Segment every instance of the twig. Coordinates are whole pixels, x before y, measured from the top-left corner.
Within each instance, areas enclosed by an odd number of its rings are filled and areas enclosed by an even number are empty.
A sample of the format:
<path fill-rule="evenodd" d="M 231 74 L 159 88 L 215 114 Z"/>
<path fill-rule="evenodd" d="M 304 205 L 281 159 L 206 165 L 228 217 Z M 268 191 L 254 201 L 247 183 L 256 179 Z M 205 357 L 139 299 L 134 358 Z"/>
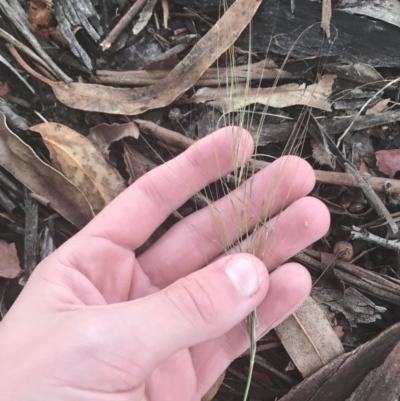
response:
<path fill-rule="evenodd" d="M 340 260 L 336 260 L 335 263 L 336 273 L 339 279 L 344 281 L 346 284 L 366 293 L 374 296 L 380 299 L 391 302 L 397 305 L 400 305 L 400 281 L 395 279 L 387 278 L 377 273 L 365 269 L 359 266 Z M 307 249 L 292 257 L 297 261 L 303 264 L 324 273 L 325 268 L 321 263 L 321 253 L 317 251 Z"/>
<path fill-rule="evenodd" d="M 107 36 L 100 45 L 103 50 L 104 51 L 110 48 L 110 47 L 120 34 L 145 4 L 147 0 L 136 0 L 136 1 L 118 23 Z"/>
<path fill-rule="evenodd" d="M 9 50 L 12 55 L 21 66 L 23 68 L 30 74 L 34 77 L 47 84 L 52 87 L 54 87 L 56 83 L 45 77 L 34 70 L 24 61 L 17 51 L 13 45 L 9 44 L 7 44 L 7 46 Z"/>
<path fill-rule="evenodd" d="M 195 141 L 182 135 L 179 133 L 162 127 L 152 122 L 144 120 L 136 119 L 133 121 L 138 124 L 141 131 L 159 140 L 167 145 L 170 145 L 179 149 L 184 150 L 188 148 L 193 145 Z"/>
<path fill-rule="evenodd" d="M 390 240 L 383 238 L 371 233 L 364 229 L 358 228 L 360 227 L 353 226 L 353 230 L 350 232 L 354 239 L 359 239 L 376 244 L 388 249 L 396 252 L 400 252 L 400 241 L 396 239 L 397 240 Z"/>
<path fill-rule="evenodd" d="M 313 170 L 316 176 L 316 180 L 322 183 L 336 185 L 344 185 L 354 187 L 359 187 L 358 182 L 352 174 L 346 173 L 331 172 L 318 170 Z M 362 176 L 371 186 L 374 191 L 382 192 L 390 194 L 395 194 L 400 193 L 400 180 L 391 179 L 379 177 L 368 177 Z M 250 162 L 250 170 L 251 172 L 253 167 L 256 172 L 268 166 L 270 163 L 262 161 L 256 161 L 254 160 Z"/>
<path fill-rule="evenodd" d="M 375 193 L 371 186 L 361 175 L 355 168 L 348 163 L 345 163 L 346 168 L 352 173 L 364 194 L 380 217 L 382 217 L 386 219 L 390 227 L 393 234 L 396 234 L 400 231 L 398 226 L 378 195 Z"/>

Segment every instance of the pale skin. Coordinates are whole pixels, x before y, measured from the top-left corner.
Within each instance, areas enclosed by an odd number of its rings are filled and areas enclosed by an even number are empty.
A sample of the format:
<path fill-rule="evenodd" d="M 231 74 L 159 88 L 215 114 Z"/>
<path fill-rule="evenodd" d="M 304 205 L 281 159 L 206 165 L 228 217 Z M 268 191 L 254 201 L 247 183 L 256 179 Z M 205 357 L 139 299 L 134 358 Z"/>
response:
<path fill-rule="evenodd" d="M 212 207 L 202 209 L 178 223 L 150 248 L 136 259 L 134 252 L 169 215 L 200 189 L 245 163 L 253 153 L 252 138 L 242 130 L 226 128 L 200 141 L 177 158 L 142 177 L 109 205 L 79 233 L 38 265 L 21 294 L 0 325 L 0 398 L 4 401 L 82 401 L 199 401 L 227 366 L 250 346 L 244 319 L 257 308 L 258 336 L 265 334 L 292 313 L 310 293 L 311 280 L 306 268 L 286 260 L 325 234 L 329 226 L 329 214 L 322 202 L 306 196 L 315 185 L 313 170 L 306 162 L 295 157 L 281 159 L 253 177 L 252 184 L 247 183 Z M 221 256 L 222 251 L 230 247 L 245 229 L 250 229 L 268 214 L 273 217 L 261 234 L 235 247 L 239 254 Z"/>

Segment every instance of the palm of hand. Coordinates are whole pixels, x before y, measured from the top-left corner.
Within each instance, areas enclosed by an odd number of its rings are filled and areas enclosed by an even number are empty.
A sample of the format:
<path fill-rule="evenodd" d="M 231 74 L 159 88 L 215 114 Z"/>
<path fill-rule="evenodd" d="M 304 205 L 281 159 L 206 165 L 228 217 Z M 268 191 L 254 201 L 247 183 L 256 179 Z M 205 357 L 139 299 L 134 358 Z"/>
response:
<path fill-rule="evenodd" d="M 248 348 L 248 337 L 239 322 L 258 305 L 259 335 L 273 327 L 291 313 L 309 293 L 310 278 L 303 268 L 294 264 L 281 265 L 291 256 L 324 234 L 329 223 L 329 217 L 323 205 L 314 199 L 304 197 L 314 185 L 311 169 L 298 158 L 287 159 L 285 165 L 290 179 L 280 184 L 266 210 L 265 194 L 273 189 L 282 171 L 282 164 L 277 163 L 254 177 L 250 198 L 248 185 L 244 185 L 228 197 L 180 222 L 136 260 L 133 250 L 140 246 L 168 215 L 199 189 L 245 162 L 252 154 L 252 142 L 248 136 L 224 130 L 211 139 L 203 140 L 175 160 L 147 175 L 120 196 L 83 230 L 38 266 L 28 284 L 0 327 L 0 335 L 8 344 L 4 360 L 22 367 L 18 381 L 35 389 L 36 398 L 24 397 L 24 389 L 18 388 L 22 400 L 150 400 L 198 400 L 209 388 L 231 361 Z M 237 250 L 256 254 L 271 271 L 280 267 L 268 276 L 264 270 L 259 290 L 250 298 L 244 301 L 223 273 L 222 268 L 228 257 L 222 258 L 201 270 L 239 237 L 244 223 L 249 230 L 268 214 L 272 216 L 288 205 L 287 210 L 261 230 L 261 234 L 242 244 Z M 237 141 L 239 151 L 234 157 L 225 150 L 232 148 L 232 141 Z M 266 237 L 263 230 L 268 231 L 270 247 L 265 247 L 258 239 Z M 14 340 L 26 331 L 20 342 Z M 50 336 L 44 341 L 45 332 Z"/>

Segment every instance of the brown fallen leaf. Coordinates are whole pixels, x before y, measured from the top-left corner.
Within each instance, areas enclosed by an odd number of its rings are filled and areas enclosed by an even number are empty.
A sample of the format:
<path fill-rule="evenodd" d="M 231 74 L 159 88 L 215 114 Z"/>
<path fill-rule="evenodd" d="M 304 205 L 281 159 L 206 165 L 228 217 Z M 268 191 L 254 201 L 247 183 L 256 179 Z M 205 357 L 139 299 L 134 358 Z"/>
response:
<path fill-rule="evenodd" d="M 296 366 L 305 379 L 331 361 L 345 352 L 342 344 L 318 305 L 311 297 L 308 297 L 304 304 L 291 316 L 285 321 L 275 328 L 277 335 Z"/>
<path fill-rule="evenodd" d="M 28 18 L 33 30 L 37 33 L 42 40 L 48 41 L 49 37 L 49 29 L 52 24 L 53 18 L 53 5 L 51 0 L 31 0 L 29 4 Z"/>
<path fill-rule="evenodd" d="M 124 181 L 117 171 L 108 163 L 101 152 L 94 146 L 90 140 L 70 128 L 60 124 L 54 123 L 44 123 L 32 127 L 31 130 L 39 133 L 49 151 L 53 164 L 79 189 L 83 192 L 92 207 L 94 212 L 98 213 L 120 193 L 125 189 L 125 185 Z"/>
<path fill-rule="evenodd" d="M 132 137 L 138 139 L 140 134 L 138 125 L 134 122 L 130 122 L 125 124 L 121 124 L 113 123 L 112 125 L 106 124 L 101 124 L 90 129 L 90 133 L 88 137 L 93 143 L 104 155 L 108 155 L 108 151 L 111 144 L 122 139 L 126 137 Z"/>
<path fill-rule="evenodd" d="M 19 277 L 23 271 L 20 266 L 20 262 L 18 257 L 16 248 L 14 243 L 10 244 L 3 240 L 0 240 L 0 277 L 11 279 Z"/>
<path fill-rule="evenodd" d="M 391 99 L 389 98 L 388 98 L 380 101 L 372 107 L 366 111 L 366 115 L 380 113 L 384 111 L 387 107 Z"/>
<path fill-rule="evenodd" d="M 311 140 L 312 151 L 312 155 L 316 162 L 317 162 L 321 165 L 326 165 L 330 167 L 334 170 L 335 168 L 335 160 L 333 156 L 329 154 L 328 154 L 323 145 L 321 142 L 315 140 Z"/>
<path fill-rule="evenodd" d="M 336 76 L 332 75 L 324 75 L 318 83 L 310 85 L 307 88 L 305 84 L 300 85 L 293 83 L 284 85 L 274 88 L 259 88 L 249 89 L 244 86 L 240 86 L 231 91 L 227 91 L 226 88 L 202 88 L 198 90 L 192 98 L 187 100 L 187 102 L 204 103 L 216 107 L 226 113 L 241 109 L 252 104 L 258 103 L 278 108 L 287 107 L 297 105 L 303 105 L 316 108 L 327 111 L 331 111 L 331 106 L 327 99 L 331 95 L 333 83 Z"/>
<path fill-rule="evenodd" d="M 330 25 L 332 14 L 332 7 L 331 0 L 323 0 L 322 3 L 322 10 L 321 27 L 324 31 L 328 40 L 330 39 Z"/>
<path fill-rule="evenodd" d="M 8 128 L 4 114 L 0 113 L 0 165 L 7 170 L 18 180 L 30 190 L 44 198 L 48 199 L 51 207 L 67 220 L 79 228 L 83 228 L 94 216 L 93 211 L 83 193 L 78 189 L 64 176 L 59 172 L 39 159 L 31 147 L 26 144 Z"/>
<path fill-rule="evenodd" d="M 186 57 L 163 79 L 156 84 L 145 88 L 139 88 L 129 89 L 108 87 L 94 84 L 78 83 L 65 84 L 49 80 L 39 74 L 27 65 L 14 49 L 10 46 L 10 51 L 27 72 L 51 86 L 58 100 L 71 108 L 115 114 L 135 115 L 143 113 L 148 110 L 167 106 L 177 99 L 182 93 L 191 88 L 220 55 L 230 48 L 250 22 L 261 4 L 261 0 L 237 0 L 203 38 L 199 40 Z"/>
<path fill-rule="evenodd" d="M 393 178 L 397 171 L 400 171 L 400 149 L 395 149 L 391 150 L 382 150 L 375 152 L 377 162 L 378 170 L 385 174 L 391 178 Z"/>

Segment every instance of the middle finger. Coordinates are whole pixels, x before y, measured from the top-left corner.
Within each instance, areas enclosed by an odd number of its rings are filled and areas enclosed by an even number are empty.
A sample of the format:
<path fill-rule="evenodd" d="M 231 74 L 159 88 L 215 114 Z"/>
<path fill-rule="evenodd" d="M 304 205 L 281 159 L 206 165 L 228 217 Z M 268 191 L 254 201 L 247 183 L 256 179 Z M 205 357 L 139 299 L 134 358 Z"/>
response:
<path fill-rule="evenodd" d="M 211 205 L 189 216 L 175 225 L 148 250 L 137 259 L 154 286 L 164 288 L 180 278 L 200 269 L 226 250 L 239 240 L 267 217 L 274 216 L 296 200 L 305 196 L 311 191 L 315 184 L 314 172 L 308 163 L 298 157 L 288 156 L 279 159 L 247 181 L 229 194 Z"/>

